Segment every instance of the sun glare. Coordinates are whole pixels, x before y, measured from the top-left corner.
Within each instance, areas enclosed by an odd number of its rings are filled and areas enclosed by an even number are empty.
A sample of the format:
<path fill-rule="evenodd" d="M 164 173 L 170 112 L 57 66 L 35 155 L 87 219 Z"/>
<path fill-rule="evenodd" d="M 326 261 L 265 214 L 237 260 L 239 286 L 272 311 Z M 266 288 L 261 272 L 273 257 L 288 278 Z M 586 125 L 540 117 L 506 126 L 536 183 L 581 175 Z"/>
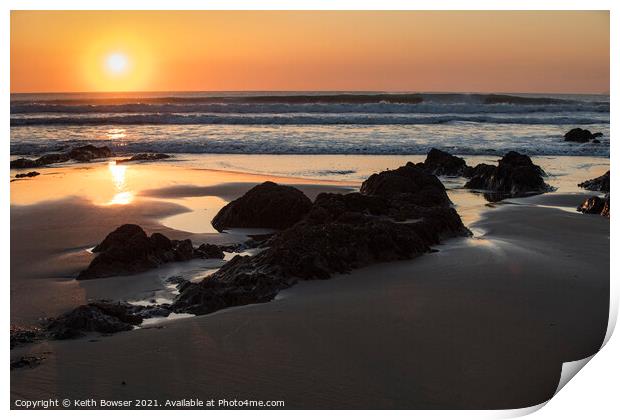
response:
<path fill-rule="evenodd" d="M 128 60 L 127 56 L 121 53 L 112 53 L 107 56 L 105 62 L 106 68 L 111 74 L 119 75 L 123 73 L 127 70 L 128 66 Z"/>

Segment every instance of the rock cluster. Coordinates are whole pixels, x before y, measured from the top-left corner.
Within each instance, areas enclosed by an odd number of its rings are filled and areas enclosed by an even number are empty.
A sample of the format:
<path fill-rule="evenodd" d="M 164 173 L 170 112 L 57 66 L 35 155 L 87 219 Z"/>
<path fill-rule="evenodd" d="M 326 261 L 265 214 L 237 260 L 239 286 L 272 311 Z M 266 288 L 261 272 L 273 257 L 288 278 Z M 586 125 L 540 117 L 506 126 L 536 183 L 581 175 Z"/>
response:
<path fill-rule="evenodd" d="M 20 173 L 15 175 L 16 180 L 17 179 L 24 178 L 29 178 L 38 176 L 40 173 L 36 171 L 29 171 L 31 172 L 24 173 Z"/>
<path fill-rule="evenodd" d="M 586 143 L 590 141 L 590 140 L 594 140 L 598 138 L 603 136 L 603 133 L 598 132 L 596 133 L 591 133 L 588 129 L 574 128 L 567 132 L 564 136 L 564 140 L 570 142 Z"/>
<path fill-rule="evenodd" d="M 187 312 L 197 314 L 209 313 L 226 307 L 269 301 L 282 289 L 289 287 L 300 279 L 325 279 L 336 273 L 342 273 L 377 262 L 409 259 L 430 251 L 433 245 L 448 237 L 468 235 L 469 231 L 464 227 L 459 216 L 452 207 L 442 183 L 433 175 L 415 165 L 410 163 L 400 168 L 375 174 L 362 184 L 360 193 L 339 194 L 325 193 L 320 194 L 302 219 L 290 227 L 276 234 L 267 241 L 265 250 L 255 256 L 237 256 L 200 283 L 185 284 L 171 308 L 174 312 Z M 239 200 L 239 213 L 243 215 L 252 201 Z"/>
<path fill-rule="evenodd" d="M 53 153 L 44 155 L 36 159 L 32 159 L 22 158 L 11 161 L 10 165 L 11 169 L 22 169 L 39 167 L 57 163 L 65 162 L 73 159 L 74 160 L 82 162 L 86 162 L 96 159 L 112 157 L 114 153 L 106 146 L 98 147 L 91 145 L 86 145 L 71 149 L 68 153 Z"/>
<path fill-rule="evenodd" d="M 596 178 L 582 182 L 578 186 L 585 189 L 593 191 L 598 191 L 606 193 L 604 197 L 593 196 L 586 199 L 577 209 L 579 211 L 585 214 L 599 214 L 606 217 L 610 217 L 610 171 L 608 171 L 604 174 Z"/>
<path fill-rule="evenodd" d="M 594 191 L 599 191 L 607 193 L 611 192 L 610 191 L 610 171 L 607 171 L 606 173 L 598 177 L 593 179 L 587 180 L 577 185 L 587 190 Z"/>
<path fill-rule="evenodd" d="M 141 153 L 134 155 L 130 158 L 124 159 L 120 159 L 116 160 L 116 163 L 120 163 L 140 161 L 150 161 L 166 159 L 171 158 L 171 156 L 167 154 L 161 153 Z"/>
<path fill-rule="evenodd" d="M 149 237 L 140 226 L 133 224 L 125 224 L 113 231 L 98 245 L 92 251 L 97 254 L 88 267 L 77 275 L 78 280 L 133 274 L 146 271 L 167 262 L 180 261 L 185 261 L 195 258 L 223 258 L 225 254 L 215 245 L 203 244 L 195 250 L 190 240 L 171 240 L 161 233 L 154 233 Z"/>

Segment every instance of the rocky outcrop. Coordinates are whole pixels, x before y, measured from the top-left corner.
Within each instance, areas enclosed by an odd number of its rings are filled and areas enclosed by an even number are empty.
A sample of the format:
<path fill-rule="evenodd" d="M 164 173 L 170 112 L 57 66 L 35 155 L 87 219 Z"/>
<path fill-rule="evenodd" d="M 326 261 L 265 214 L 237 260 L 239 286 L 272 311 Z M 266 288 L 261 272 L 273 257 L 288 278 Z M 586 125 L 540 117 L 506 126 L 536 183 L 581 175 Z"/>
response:
<path fill-rule="evenodd" d="M 593 179 L 587 180 L 577 185 L 580 187 L 592 191 L 599 191 L 607 193 L 611 192 L 610 191 L 610 171 L 607 171 L 606 173 L 598 177 Z"/>
<path fill-rule="evenodd" d="M 424 168 L 433 174 L 439 176 L 468 176 L 468 174 L 471 169 L 466 163 L 464 159 L 434 148 L 432 148 L 428 153 L 426 158 L 423 164 Z"/>
<path fill-rule="evenodd" d="M 500 159 L 497 166 L 485 164 L 480 164 L 473 168 L 470 174 L 471 178 L 465 185 L 465 188 L 490 191 L 512 197 L 546 192 L 551 190 L 551 187 L 544 182 L 545 172 L 538 166 L 533 164 L 530 158 L 526 155 L 511 151 Z"/>
<path fill-rule="evenodd" d="M 430 247 L 445 238 L 469 234 L 455 210 L 451 206 L 444 187 L 436 177 L 415 165 L 409 163 L 401 168 L 372 175 L 361 187 L 361 193 L 339 194 L 324 193 L 319 195 L 303 219 L 292 226 L 276 234 L 267 241 L 265 250 L 254 256 L 236 256 L 216 272 L 199 283 L 184 284 L 171 308 L 175 312 L 204 314 L 227 307 L 269 301 L 282 289 L 289 287 L 299 280 L 324 279 L 336 273 L 342 273 L 377 262 L 409 259 L 430 251 Z"/>
<path fill-rule="evenodd" d="M 120 163 L 140 161 L 152 161 L 166 159 L 171 158 L 171 156 L 167 154 L 161 153 L 141 153 L 134 155 L 130 158 L 116 160 L 116 163 Z"/>
<path fill-rule="evenodd" d="M 574 128 L 567 132 L 564 136 L 564 140 L 570 142 L 586 143 L 599 137 L 603 136 L 603 134 L 599 132 L 593 134 L 589 130 L 585 129 L 578 128 Z"/>
<path fill-rule="evenodd" d="M 22 158 L 11 161 L 10 165 L 11 169 L 23 169 L 40 167 L 56 163 L 60 163 L 68 161 L 72 159 L 81 162 L 86 162 L 97 159 L 112 157 L 114 153 L 106 146 L 98 147 L 89 145 L 74 148 L 66 153 L 53 153 L 44 155 L 36 159 L 30 159 Z"/>
<path fill-rule="evenodd" d="M 80 272 L 77 278 L 78 280 L 134 274 L 142 272 L 155 268 L 164 263 L 176 261 L 185 261 L 195 258 L 223 258 L 223 252 L 215 252 L 215 245 L 203 244 L 198 249 L 194 249 L 191 240 L 171 240 L 161 233 L 154 233 L 149 238 L 140 226 L 133 224 L 127 224 L 121 226 L 111 233 L 97 246 L 93 250 L 97 255 L 86 269 Z"/>
<path fill-rule="evenodd" d="M 24 178 L 29 178 L 38 176 L 40 173 L 36 171 L 29 171 L 31 172 L 24 173 L 20 173 L 15 175 L 16 180 L 17 179 Z"/>
<path fill-rule="evenodd" d="M 265 182 L 252 188 L 241 197 L 230 202 L 219 211 L 212 221 L 213 227 L 219 231 L 230 228 L 261 228 L 284 229 L 289 227 L 301 220 L 308 212 L 312 205 L 312 201 L 299 190 L 293 187 L 279 185 L 272 182 Z"/>
<path fill-rule="evenodd" d="M 602 198 L 597 196 L 594 196 L 587 199 L 576 209 L 585 214 L 599 214 L 606 217 L 610 217 L 610 197 L 608 193 L 606 196 Z"/>
<path fill-rule="evenodd" d="M 51 339 L 64 339 L 75 338 L 89 332 L 95 332 L 107 334 L 130 330 L 141 323 L 146 318 L 156 316 L 165 316 L 171 312 L 163 307 L 148 307 L 130 304 L 123 302 L 113 302 L 104 300 L 90 303 L 81 306 L 61 316 L 48 321 L 45 330 Z"/>

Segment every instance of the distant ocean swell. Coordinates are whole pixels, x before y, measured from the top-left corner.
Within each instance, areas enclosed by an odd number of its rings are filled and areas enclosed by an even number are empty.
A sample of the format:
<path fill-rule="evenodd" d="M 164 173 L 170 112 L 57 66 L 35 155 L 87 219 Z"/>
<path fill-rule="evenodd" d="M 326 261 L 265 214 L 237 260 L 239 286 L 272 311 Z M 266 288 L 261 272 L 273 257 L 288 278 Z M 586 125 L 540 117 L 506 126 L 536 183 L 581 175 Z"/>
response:
<path fill-rule="evenodd" d="M 122 97 L 93 94 L 19 94 L 11 96 L 11 153 L 15 155 L 34 155 L 94 142 L 108 145 L 117 153 L 133 153 L 146 151 L 175 153 L 266 154 L 425 154 L 430 147 L 440 147 L 462 155 L 488 154 L 497 156 L 512 149 L 533 155 L 564 155 L 609 156 L 609 95 L 523 95 L 445 94 L 324 94 L 281 94 L 230 93 L 226 95 L 202 93 L 145 94 Z M 577 126 L 604 133 L 600 143 L 576 144 L 563 142 L 563 133 Z"/>

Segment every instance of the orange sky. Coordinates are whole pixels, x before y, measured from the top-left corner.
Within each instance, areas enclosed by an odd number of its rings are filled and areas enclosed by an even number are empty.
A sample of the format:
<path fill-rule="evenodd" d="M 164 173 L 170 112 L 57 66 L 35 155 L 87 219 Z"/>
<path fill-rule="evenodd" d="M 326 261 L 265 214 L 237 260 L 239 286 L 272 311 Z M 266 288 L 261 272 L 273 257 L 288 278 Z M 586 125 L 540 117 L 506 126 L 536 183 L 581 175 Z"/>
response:
<path fill-rule="evenodd" d="M 137 11 L 133 12 L 77 11 L 12 11 L 11 16 L 11 92 L 227 90 L 341 90 L 600 93 L 609 91 L 609 12 L 350 12 L 301 12 Z M 104 65 L 111 54 L 121 54 L 127 62 L 122 71 L 115 73 Z"/>

